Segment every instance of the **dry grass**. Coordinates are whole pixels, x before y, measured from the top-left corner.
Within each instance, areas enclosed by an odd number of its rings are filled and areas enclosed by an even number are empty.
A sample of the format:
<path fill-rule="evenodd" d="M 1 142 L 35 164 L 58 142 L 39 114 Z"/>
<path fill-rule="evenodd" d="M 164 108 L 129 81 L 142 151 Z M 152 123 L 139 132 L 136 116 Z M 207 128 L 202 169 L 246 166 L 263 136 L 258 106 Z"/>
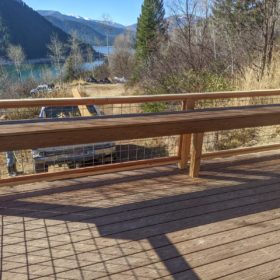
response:
<path fill-rule="evenodd" d="M 273 62 L 271 66 L 270 74 L 268 75 L 266 74 L 260 81 L 257 77 L 256 72 L 249 68 L 246 69 L 244 73 L 244 78 L 236 77 L 236 85 L 237 89 L 242 90 L 248 90 L 271 89 L 275 89 L 280 88 L 280 53 L 275 53 L 274 56 Z"/>
<path fill-rule="evenodd" d="M 212 140 L 213 145 L 210 145 L 212 149 L 222 150 L 226 149 L 244 147 L 253 146 L 258 145 L 256 146 L 279 143 L 279 134 L 280 130 L 279 126 L 270 127 L 254 128 L 232 131 L 221 132 Z M 250 68 L 247 68 L 244 73 L 244 78 L 236 77 L 236 81 L 235 84 L 236 90 L 250 90 L 273 89 L 280 88 L 280 54 L 275 54 L 271 70 L 269 75 L 267 74 L 260 80 L 258 77 L 256 72 Z M 223 106 L 238 106 L 255 105 L 276 104 L 280 104 L 280 97 L 263 97 L 261 98 L 233 99 L 226 102 Z"/>
<path fill-rule="evenodd" d="M 136 93 L 136 89 L 132 88 L 128 88 L 123 84 L 81 84 L 81 89 L 87 96 L 92 97 L 102 97 L 121 96 L 128 96 L 135 95 Z"/>

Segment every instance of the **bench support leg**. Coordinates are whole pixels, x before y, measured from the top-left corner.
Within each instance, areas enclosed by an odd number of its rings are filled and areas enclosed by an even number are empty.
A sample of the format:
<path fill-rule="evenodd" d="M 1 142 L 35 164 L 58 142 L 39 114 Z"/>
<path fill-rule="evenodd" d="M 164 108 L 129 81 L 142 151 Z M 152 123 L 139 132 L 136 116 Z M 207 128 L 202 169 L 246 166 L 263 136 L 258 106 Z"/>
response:
<path fill-rule="evenodd" d="M 178 155 L 180 158 L 180 160 L 178 164 L 179 169 L 183 170 L 187 168 L 189 159 L 190 159 L 191 141 L 192 138 L 191 134 L 184 134 L 180 136 L 179 143 Z M 184 100 L 182 104 L 182 109 L 183 111 L 188 110 L 193 110 L 195 107 L 195 101 L 193 100 Z"/>
<path fill-rule="evenodd" d="M 180 153 L 179 151 L 180 160 L 178 165 L 179 169 L 183 170 L 187 168 L 189 159 L 190 157 L 191 143 L 192 135 L 190 134 L 185 134 L 181 136 L 180 141 Z"/>
<path fill-rule="evenodd" d="M 204 133 L 198 133 L 192 135 L 191 149 L 191 153 L 190 172 L 190 177 L 195 178 L 196 178 L 199 176 L 201 160 L 202 150 Z"/>

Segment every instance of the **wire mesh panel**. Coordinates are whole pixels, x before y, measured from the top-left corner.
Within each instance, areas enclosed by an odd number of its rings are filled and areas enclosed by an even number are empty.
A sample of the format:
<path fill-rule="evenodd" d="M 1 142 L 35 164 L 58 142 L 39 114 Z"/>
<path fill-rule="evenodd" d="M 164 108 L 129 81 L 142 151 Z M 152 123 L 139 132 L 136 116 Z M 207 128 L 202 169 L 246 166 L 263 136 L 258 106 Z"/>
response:
<path fill-rule="evenodd" d="M 182 102 L 147 102 L 147 103 L 125 104 L 118 104 L 100 105 L 98 106 L 101 112 L 105 115 L 117 115 L 138 114 L 152 113 L 169 112 L 177 112 L 182 110 Z"/>
<path fill-rule="evenodd" d="M 203 152 L 214 152 L 240 148 L 246 148 L 280 143 L 280 126 L 271 126 L 267 127 L 261 127 L 220 131 L 205 133 L 204 140 L 203 148 Z M 269 97 L 239 98 L 224 99 L 204 100 L 198 101 L 196 104 L 196 109 L 219 108 L 224 108 L 246 106 L 280 104 L 280 96 L 271 96 Z"/>
<path fill-rule="evenodd" d="M 122 141 L 91 144 L 84 145 L 66 146 L 19 151 L 8 151 L 4 153 L 0 153 L 0 177 L 2 179 L 14 176 L 35 174 L 42 173 L 52 173 L 67 170 L 108 164 L 122 163 L 139 160 L 156 159 L 167 157 L 177 156 L 178 136 L 172 137 L 165 137 L 151 138 L 139 140 Z"/>
<path fill-rule="evenodd" d="M 76 106 L 46 106 L 27 108 L 18 108 L 4 109 L 0 109 L 0 116 L 2 120 L 28 120 L 49 119 L 68 118 L 91 117 L 96 116 L 101 114 L 97 106 L 92 105 L 86 106 Z"/>
<path fill-rule="evenodd" d="M 196 107 L 197 109 L 216 108 L 233 107 L 246 106 L 265 105 L 276 104 L 280 104 L 280 97 L 278 96 L 271 96 L 269 97 L 260 97 L 240 98 L 220 99 L 212 99 L 214 100 L 209 99 L 201 100 L 196 102 Z"/>
<path fill-rule="evenodd" d="M 244 148 L 276 144 L 280 143 L 280 127 L 278 124 L 277 126 L 273 126 L 252 128 L 240 129 L 221 131 L 205 133 L 204 140 L 203 151 L 205 152 L 222 151 L 231 149 Z"/>

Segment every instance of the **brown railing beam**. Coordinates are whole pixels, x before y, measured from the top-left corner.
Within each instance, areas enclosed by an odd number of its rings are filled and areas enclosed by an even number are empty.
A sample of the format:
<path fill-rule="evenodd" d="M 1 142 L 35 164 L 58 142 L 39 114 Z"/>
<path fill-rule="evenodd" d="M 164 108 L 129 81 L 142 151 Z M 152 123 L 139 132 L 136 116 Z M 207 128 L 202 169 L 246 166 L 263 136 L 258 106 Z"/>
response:
<path fill-rule="evenodd" d="M 198 93 L 187 93 L 177 94 L 157 95 L 135 96 L 107 97 L 109 98 L 64 98 L 42 99 L 34 99 L 0 100 L 0 109 L 17 108 L 37 107 L 48 106 L 64 106 L 87 105 L 96 105 L 129 104 L 145 103 L 153 102 L 174 101 L 193 100 L 197 101 L 202 100 L 224 99 L 237 98 L 248 98 L 265 97 L 280 96 L 280 89 L 273 90 L 266 90 L 244 91 L 232 91 L 220 92 Z"/>

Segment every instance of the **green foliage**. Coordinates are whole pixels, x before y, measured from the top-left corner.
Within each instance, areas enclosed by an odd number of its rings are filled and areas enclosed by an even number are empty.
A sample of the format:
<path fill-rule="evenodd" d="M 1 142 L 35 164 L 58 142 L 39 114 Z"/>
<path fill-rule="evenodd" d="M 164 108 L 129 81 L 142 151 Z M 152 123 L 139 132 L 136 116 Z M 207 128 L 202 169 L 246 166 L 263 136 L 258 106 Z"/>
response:
<path fill-rule="evenodd" d="M 177 75 L 172 75 L 165 77 L 158 81 L 154 81 L 153 85 L 147 84 L 144 89 L 146 94 L 150 95 L 165 94 L 181 93 L 192 92 L 211 92 L 216 91 L 231 90 L 232 88 L 229 80 L 222 76 L 215 74 L 207 72 L 199 72 L 190 71 Z M 141 108 L 144 112 L 161 112 L 167 109 L 168 104 L 163 102 L 157 102 L 155 103 L 150 103 L 142 105 Z"/>
<path fill-rule="evenodd" d="M 64 67 L 64 80 L 68 82 L 71 81 L 73 81 L 76 77 L 76 70 L 75 72 L 73 57 L 71 56 L 69 56 L 66 61 Z"/>
<path fill-rule="evenodd" d="M 144 61 L 148 59 L 152 54 L 158 51 L 160 43 L 166 36 L 167 29 L 166 23 L 164 19 L 165 13 L 164 7 L 163 0 L 144 0 L 144 4 L 142 6 L 142 12 L 138 20 L 137 28 L 136 45 L 136 55 L 139 62 Z"/>
<path fill-rule="evenodd" d="M 232 66 L 235 65 L 237 69 L 241 69 L 244 66 L 248 66 L 255 70 L 259 79 L 263 78 L 265 72 L 269 73 L 277 38 L 277 29 L 279 17 L 279 0 L 260 1 L 254 0 L 215 0 L 213 7 L 213 17 L 219 38 L 216 40 L 224 40 L 229 43 L 225 52 L 228 52 L 232 62 Z"/>
<path fill-rule="evenodd" d="M 214 0 L 213 12 L 214 18 L 219 26 L 226 29 L 227 33 L 230 37 L 230 41 L 234 41 L 241 37 L 245 35 L 247 36 L 251 35 L 254 36 L 254 31 L 261 27 L 263 23 L 262 11 L 262 7 L 261 1 L 251 0 L 240 0 L 236 1 L 230 0 Z"/>
<path fill-rule="evenodd" d="M 110 71 L 108 61 L 105 61 L 104 63 L 94 69 L 94 77 L 99 80 L 102 80 L 106 78 L 110 77 Z"/>
<path fill-rule="evenodd" d="M 207 72 L 202 72 L 188 71 L 188 72 L 166 76 L 164 76 L 160 79 L 158 81 L 154 81 L 153 85 L 146 85 L 145 90 L 147 94 L 167 94 L 171 93 L 194 92 L 202 92 L 207 91 L 205 92 L 228 90 L 231 88 L 230 83 L 226 78 L 220 75 Z"/>
<path fill-rule="evenodd" d="M 250 0 L 239 0 L 235 1 L 231 0 L 215 0 L 214 2 L 213 13 L 216 18 L 222 18 L 227 21 L 236 22 L 236 28 L 238 23 L 243 22 L 244 26 L 250 24 L 254 25 L 255 23 L 260 24 L 262 19 L 261 15 L 261 11 L 262 1 Z"/>
<path fill-rule="evenodd" d="M 165 111 L 167 107 L 167 103 L 163 102 L 156 102 L 152 103 L 145 103 L 141 105 L 141 110 L 146 113 L 159 113 Z"/>

